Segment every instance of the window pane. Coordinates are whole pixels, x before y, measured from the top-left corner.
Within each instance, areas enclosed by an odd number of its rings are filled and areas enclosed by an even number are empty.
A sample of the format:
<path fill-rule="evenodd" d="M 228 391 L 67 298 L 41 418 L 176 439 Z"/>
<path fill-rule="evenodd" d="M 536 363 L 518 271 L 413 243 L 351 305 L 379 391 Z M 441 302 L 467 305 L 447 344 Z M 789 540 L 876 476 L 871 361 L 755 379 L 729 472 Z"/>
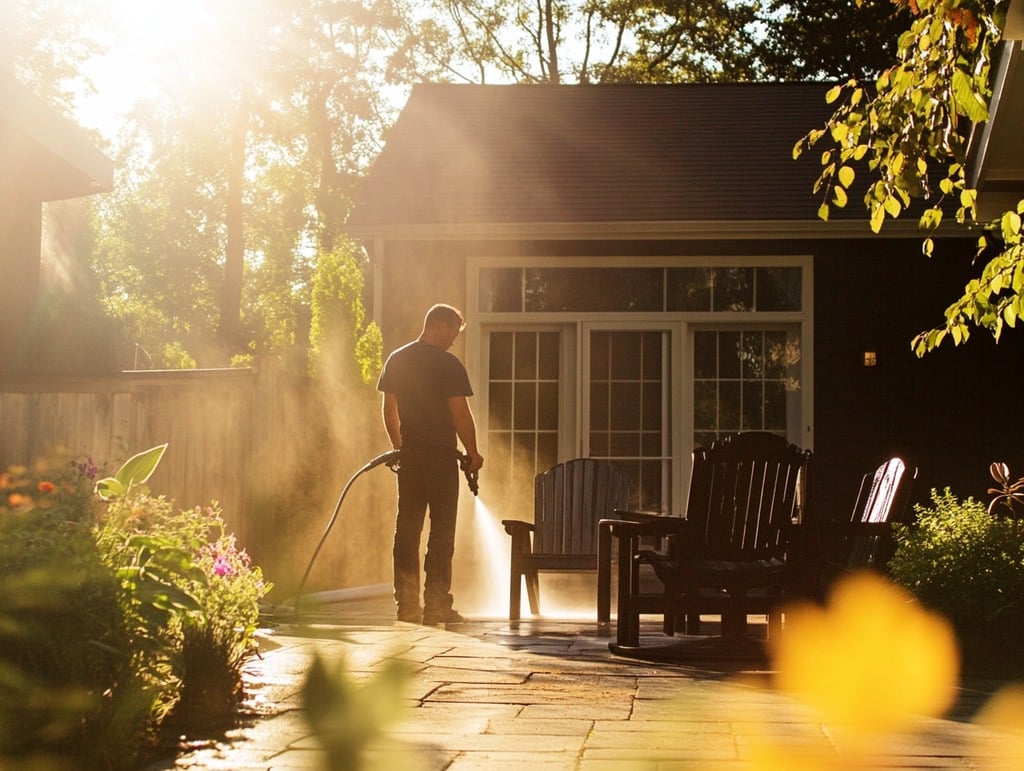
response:
<path fill-rule="evenodd" d="M 539 378 L 547 380 L 558 380 L 560 375 L 559 368 L 560 359 L 559 342 L 559 334 L 555 332 L 544 332 L 538 334 L 538 356 Z"/>
<path fill-rule="evenodd" d="M 512 425 L 512 384 L 505 382 L 491 382 L 489 388 L 488 415 L 488 426 L 490 430 L 510 429 Z"/>
<path fill-rule="evenodd" d="M 764 407 L 763 381 L 755 380 L 753 381 L 743 381 L 742 386 L 742 428 L 746 431 L 757 431 L 763 429 Z"/>
<path fill-rule="evenodd" d="M 754 268 L 714 268 L 713 311 L 749 311 L 754 309 Z"/>
<path fill-rule="evenodd" d="M 667 272 L 667 311 L 711 311 L 712 270 L 708 268 L 669 268 Z"/>
<path fill-rule="evenodd" d="M 662 333 L 646 333 L 643 339 L 643 380 L 661 380 L 664 354 L 662 348 Z"/>
<path fill-rule="evenodd" d="M 518 312 L 522 310 L 522 268 L 481 268 L 479 275 L 479 308 L 481 312 Z"/>
<path fill-rule="evenodd" d="M 716 381 L 695 381 L 694 386 L 694 427 L 696 431 L 717 431 L 718 426 L 717 413 L 718 402 Z"/>
<path fill-rule="evenodd" d="M 741 374 L 741 334 L 737 332 L 721 332 L 717 334 L 718 339 L 717 366 L 718 377 L 723 379 L 732 378 L 739 378 Z"/>
<path fill-rule="evenodd" d="M 664 270 L 660 268 L 528 268 L 524 270 L 525 282 L 525 310 L 529 312 L 594 312 L 661 311 L 663 307 L 663 290 Z"/>
<path fill-rule="evenodd" d="M 516 333 L 515 356 L 515 376 L 517 380 L 530 379 L 536 378 L 537 370 L 537 348 L 536 333 Z"/>
<path fill-rule="evenodd" d="M 802 271 L 800 267 L 767 267 L 756 269 L 756 311 L 798 311 L 802 308 L 800 299 Z"/>
<path fill-rule="evenodd" d="M 527 430 L 532 430 L 536 428 L 536 384 L 532 382 L 515 382 L 514 387 L 513 428 L 518 431 Z"/>
<path fill-rule="evenodd" d="M 489 367 L 491 380 L 508 380 L 512 378 L 513 371 L 512 362 L 512 355 L 514 343 L 514 337 L 512 333 L 492 332 L 489 339 L 490 346 Z"/>
<path fill-rule="evenodd" d="M 717 377 L 717 333 L 699 331 L 694 333 L 694 375 L 695 379 L 712 378 Z"/>
<path fill-rule="evenodd" d="M 625 430 L 629 429 L 638 430 L 641 426 L 641 384 L 637 382 L 628 383 L 612 382 L 610 386 L 611 400 L 611 430 Z"/>
<path fill-rule="evenodd" d="M 539 430 L 558 431 L 558 406 L 559 390 L 557 382 L 540 382 L 538 386 L 537 409 L 537 426 Z"/>

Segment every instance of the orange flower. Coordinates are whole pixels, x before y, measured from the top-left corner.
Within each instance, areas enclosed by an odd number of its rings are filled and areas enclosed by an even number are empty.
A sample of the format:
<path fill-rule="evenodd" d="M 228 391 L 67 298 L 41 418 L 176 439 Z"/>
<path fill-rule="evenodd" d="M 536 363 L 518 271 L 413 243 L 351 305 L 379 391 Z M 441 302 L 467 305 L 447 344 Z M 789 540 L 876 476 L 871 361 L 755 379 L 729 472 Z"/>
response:
<path fill-rule="evenodd" d="M 14 508 L 30 506 L 33 500 L 28 496 L 17 492 L 13 492 L 8 495 L 7 499 L 8 505 Z"/>
<path fill-rule="evenodd" d="M 10 485 L 10 475 L 6 472 L 0 472 L 0 489 L 7 489 Z"/>
<path fill-rule="evenodd" d="M 55 490 L 56 488 L 55 484 L 49 481 L 44 481 L 39 482 L 37 486 L 39 491 L 43 493 L 49 493 Z"/>

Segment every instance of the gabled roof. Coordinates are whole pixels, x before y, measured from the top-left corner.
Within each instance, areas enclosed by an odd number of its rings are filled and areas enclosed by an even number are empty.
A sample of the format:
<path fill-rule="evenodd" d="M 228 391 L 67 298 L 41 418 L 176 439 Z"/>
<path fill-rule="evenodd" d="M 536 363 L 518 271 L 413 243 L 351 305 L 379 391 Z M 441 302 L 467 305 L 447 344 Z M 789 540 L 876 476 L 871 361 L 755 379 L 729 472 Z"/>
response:
<path fill-rule="evenodd" d="M 472 85 L 430 84 L 416 85 L 357 196 L 350 224 L 358 236 L 394 226 L 535 223 L 601 223 L 693 221 L 815 221 L 821 198 L 811 190 L 820 170 L 820 152 L 815 150 L 794 161 L 791 153 L 796 142 L 832 114 L 825 101 L 826 83 L 763 83 L 759 84 L 611 85 Z M 850 214 L 866 221 L 863 207 L 851 199 Z"/>
<path fill-rule="evenodd" d="M 93 146 L 82 129 L 59 114 L 6 71 L 0 69 L 0 173 L 9 179 L 17 178 L 26 195 L 37 196 L 39 201 L 50 201 L 87 195 L 111 190 L 113 177 L 113 162 Z"/>

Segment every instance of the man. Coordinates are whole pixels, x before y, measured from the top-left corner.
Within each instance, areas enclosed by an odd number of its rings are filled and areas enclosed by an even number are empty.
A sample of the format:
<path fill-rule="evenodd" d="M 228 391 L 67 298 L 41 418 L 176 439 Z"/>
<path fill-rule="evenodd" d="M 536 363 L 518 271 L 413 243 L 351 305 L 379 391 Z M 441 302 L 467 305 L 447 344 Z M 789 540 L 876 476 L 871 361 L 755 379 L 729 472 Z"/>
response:
<path fill-rule="evenodd" d="M 383 393 L 382 418 L 393 448 L 401 450 L 398 472 L 398 503 L 393 554 L 395 602 L 399 621 L 432 625 L 463 622 L 464 618 L 452 607 L 451 580 L 458 498 L 460 486 L 457 437 L 469 458 L 466 470 L 473 473 L 484 464 L 477 447 L 475 422 L 467 399 L 473 393 L 463 364 L 448 350 L 464 327 L 463 315 L 451 305 L 438 304 L 428 309 L 419 338 L 393 351 L 386 361 L 377 386 Z M 420 607 L 420 573 L 419 550 L 425 514 L 429 507 L 430 525 L 425 561 L 424 604 Z"/>

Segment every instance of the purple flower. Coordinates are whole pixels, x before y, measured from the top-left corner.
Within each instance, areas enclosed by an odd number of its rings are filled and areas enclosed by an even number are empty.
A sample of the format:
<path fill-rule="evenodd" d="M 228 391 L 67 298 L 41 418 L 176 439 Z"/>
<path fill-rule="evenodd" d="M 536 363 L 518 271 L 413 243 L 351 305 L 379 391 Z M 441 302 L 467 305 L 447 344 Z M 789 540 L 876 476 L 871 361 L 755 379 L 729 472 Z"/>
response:
<path fill-rule="evenodd" d="M 217 555 L 214 561 L 213 568 L 214 575 L 225 576 L 234 575 L 236 571 L 233 565 L 228 560 L 225 555 Z"/>

